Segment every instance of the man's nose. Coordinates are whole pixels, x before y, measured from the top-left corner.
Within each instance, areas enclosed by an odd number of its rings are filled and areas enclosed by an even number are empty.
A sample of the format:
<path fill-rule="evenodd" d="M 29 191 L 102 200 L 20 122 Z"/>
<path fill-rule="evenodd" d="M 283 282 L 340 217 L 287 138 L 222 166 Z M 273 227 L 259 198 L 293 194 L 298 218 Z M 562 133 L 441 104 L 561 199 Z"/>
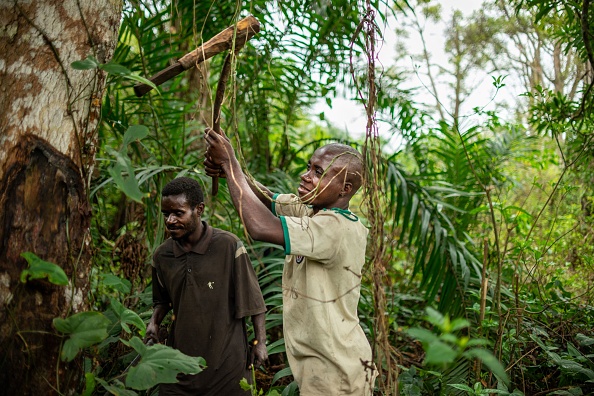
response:
<path fill-rule="evenodd" d="M 301 179 L 305 181 L 311 181 L 311 178 L 309 174 L 310 172 L 308 171 L 306 172 L 301 175 Z"/>
<path fill-rule="evenodd" d="M 174 223 L 176 219 L 174 215 L 172 214 L 171 214 L 167 216 L 166 221 L 167 224 Z"/>

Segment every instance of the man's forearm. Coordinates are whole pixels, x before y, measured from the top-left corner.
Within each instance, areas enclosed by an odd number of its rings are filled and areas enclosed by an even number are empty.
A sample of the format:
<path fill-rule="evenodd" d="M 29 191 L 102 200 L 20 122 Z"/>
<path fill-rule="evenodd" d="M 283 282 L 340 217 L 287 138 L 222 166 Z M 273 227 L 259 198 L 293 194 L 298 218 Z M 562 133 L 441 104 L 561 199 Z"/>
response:
<path fill-rule="evenodd" d="M 265 312 L 257 315 L 252 316 L 252 321 L 254 329 L 254 335 L 256 340 L 261 344 L 266 344 L 265 318 Z"/>
<path fill-rule="evenodd" d="M 157 326 L 159 326 L 168 312 L 169 312 L 170 308 L 167 304 L 159 304 L 154 307 L 154 310 L 150 320 L 150 322 Z"/>
<path fill-rule="evenodd" d="M 253 239 L 273 243 L 284 246 L 284 236 L 280 220 L 275 216 L 271 212 L 261 201 L 252 189 L 245 176 L 237 159 L 233 158 L 228 163 L 224 164 L 223 168 L 227 177 L 227 181 L 230 195 L 237 210 L 248 232 Z"/>
<path fill-rule="evenodd" d="M 269 189 L 260 183 L 250 177 L 246 173 L 245 178 L 249 185 L 251 189 L 258 198 L 267 208 L 269 210 L 271 209 L 271 205 L 273 194 Z"/>

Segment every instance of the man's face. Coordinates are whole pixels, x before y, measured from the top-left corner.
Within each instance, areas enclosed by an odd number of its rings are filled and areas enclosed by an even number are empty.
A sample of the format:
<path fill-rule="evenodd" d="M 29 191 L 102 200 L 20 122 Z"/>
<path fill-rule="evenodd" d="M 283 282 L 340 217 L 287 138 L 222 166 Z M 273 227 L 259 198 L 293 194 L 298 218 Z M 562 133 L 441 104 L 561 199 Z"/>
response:
<path fill-rule="evenodd" d="M 165 224 L 171 235 L 172 239 L 180 241 L 186 240 L 197 231 L 200 224 L 200 217 L 203 211 L 204 207 L 203 203 L 198 204 L 195 208 L 191 208 L 184 194 L 163 197 L 161 205 L 161 210 L 165 220 Z"/>
<path fill-rule="evenodd" d="M 335 153 L 330 153 L 324 146 L 315 151 L 309 162 L 307 171 L 301 175 L 301 182 L 298 189 L 298 193 L 303 202 L 312 205 L 314 209 L 329 208 L 337 206 L 336 202 L 340 199 L 345 181 L 345 172 L 343 171 L 344 161 L 337 159 Z"/>

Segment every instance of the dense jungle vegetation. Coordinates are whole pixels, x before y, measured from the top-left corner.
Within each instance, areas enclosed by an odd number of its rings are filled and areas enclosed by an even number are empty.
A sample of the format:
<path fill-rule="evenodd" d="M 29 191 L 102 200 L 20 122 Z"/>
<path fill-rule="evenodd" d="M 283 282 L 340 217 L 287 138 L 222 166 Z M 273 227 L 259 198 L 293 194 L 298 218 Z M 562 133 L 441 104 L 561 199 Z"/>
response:
<path fill-rule="evenodd" d="M 236 1 L 124 1 L 118 44 L 112 61 L 103 65 L 91 56 L 70 66 L 78 70 L 101 69 L 108 73 L 99 129 L 100 145 L 91 177 L 93 267 L 91 277 L 91 308 L 85 319 L 93 329 L 106 329 L 82 340 L 68 319 L 55 323 L 57 330 L 67 335 L 62 357 L 66 360 L 83 355 L 86 385 L 80 387 L 81 394 L 148 395 L 155 391 L 154 368 L 174 353 L 165 349 L 152 356 L 140 341 L 151 311 L 151 253 L 167 237 L 160 211 L 160 191 L 166 182 L 183 174 L 199 179 L 207 193 L 212 181 L 203 173 L 203 130 L 212 123 L 212 106 L 224 56 L 218 55 L 138 98 L 132 86 L 169 66 L 174 61 L 249 13 L 259 20 L 262 28 L 234 58 L 222 110 L 222 126 L 234 144 L 246 171 L 273 191 L 294 192 L 309 155 L 324 142 L 341 140 L 362 150 L 367 164 L 365 185 L 352 208 L 371 230 L 358 315 L 372 345 L 380 373 L 376 395 L 584 395 L 594 393 L 594 243 L 593 112 L 594 12 L 589 1 L 519 0 L 507 1 L 489 0 L 476 12 L 446 14 L 439 1 Z M 207 196 L 206 222 L 239 235 L 247 243 L 268 308 L 266 323 L 270 365 L 254 372 L 257 383 L 252 394 L 298 394 L 283 354 L 281 274 L 284 256 L 281 248 L 249 240 L 222 181 L 217 197 Z M 354 100 L 367 115 L 367 130 L 345 132 L 312 110 L 322 100 L 330 106 L 338 96 Z M 432 40 L 424 35 L 427 24 L 443 21 L 447 62 L 438 64 L 427 47 L 411 49 L 403 44 L 415 37 Z M 381 46 L 397 46 L 397 58 L 390 67 L 376 61 Z M 162 374 L 171 376 L 194 363 L 181 359 Z M 386 29 L 396 30 L 399 43 L 381 42 Z M 491 84 L 487 94 L 476 98 L 477 81 Z M 137 354 L 143 355 L 138 367 L 128 367 Z"/>

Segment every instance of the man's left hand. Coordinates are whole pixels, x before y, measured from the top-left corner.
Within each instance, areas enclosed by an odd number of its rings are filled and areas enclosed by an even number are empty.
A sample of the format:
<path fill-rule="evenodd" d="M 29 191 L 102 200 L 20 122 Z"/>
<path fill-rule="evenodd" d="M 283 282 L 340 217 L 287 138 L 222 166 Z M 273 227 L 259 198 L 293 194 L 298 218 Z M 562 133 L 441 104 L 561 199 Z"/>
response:
<path fill-rule="evenodd" d="M 249 368 L 252 368 L 253 365 L 257 368 L 263 365 L 268 362 L 268 354 L 265 343 L 255 343 L 255 345 L 252 345 L 251 351 L 250 364 Z"/>
<path fill-rule="evenodd" d="M 222 130 L 220 135 L 210 128 L 206 128 L 204 136 L 206 143 L 207 149 L 205 157 L 208 161 L 208 166 L 212 168 L 220 167 L 230 162 L 232 158 L 235 158 L 235 153 L 230 141 Z"/>

